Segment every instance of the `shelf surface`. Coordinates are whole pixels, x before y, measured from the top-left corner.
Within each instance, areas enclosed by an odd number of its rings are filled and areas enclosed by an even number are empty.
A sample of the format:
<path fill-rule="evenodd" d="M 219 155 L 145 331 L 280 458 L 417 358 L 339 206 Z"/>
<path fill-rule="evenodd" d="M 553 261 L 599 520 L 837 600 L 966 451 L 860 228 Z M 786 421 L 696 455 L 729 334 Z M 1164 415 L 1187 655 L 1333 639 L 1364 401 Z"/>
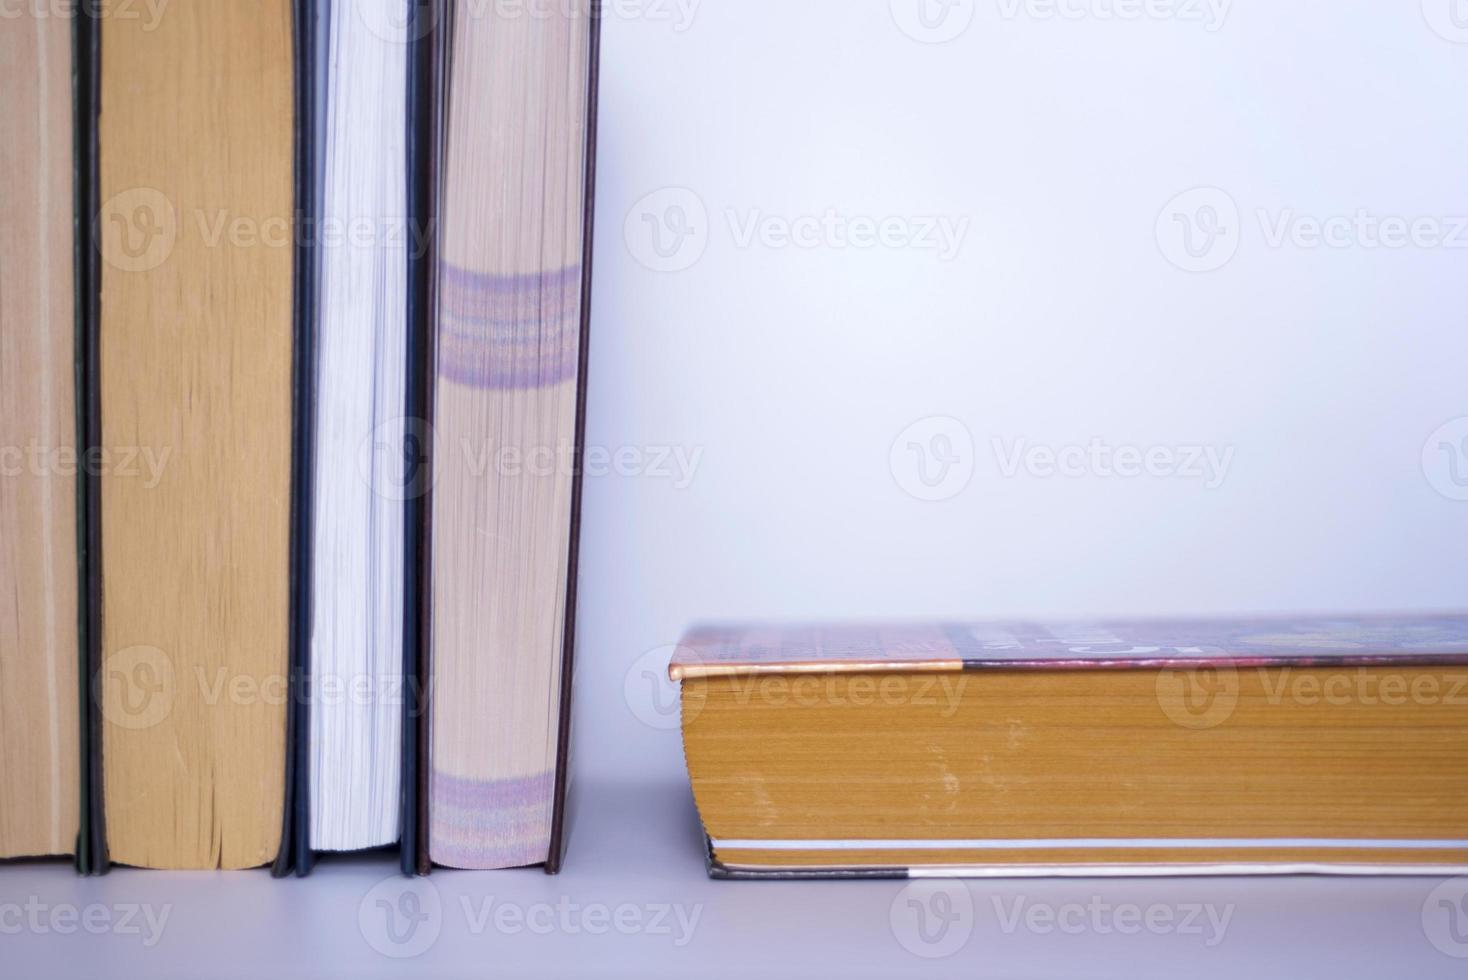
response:
<path fill-rule="evenodd" d="M 310 878 L 274 881 L 265 872 L 169 873 L 118 868 L 103 878 L 80 879 L 59 862 L 0 865 L 0 977 L 260 978 L 417 976 L 428 977 L 889 977 L 899 975 L 985 977 L 1188 977 L 1289 976 L 1462 978 L 1468 969 L 1468 879 L 1314 877 L 967 881 L 724 882 L 705 877 L 699 827 L 686 786 L 676 783 L 631 785 L 583 780 L 573 785 L 573 826 L 565 872 L 553 878 L 534 871 L 483 873 L 438 871 L 427 881 L 400 878 L 389 854 L 324 858 Z"/>

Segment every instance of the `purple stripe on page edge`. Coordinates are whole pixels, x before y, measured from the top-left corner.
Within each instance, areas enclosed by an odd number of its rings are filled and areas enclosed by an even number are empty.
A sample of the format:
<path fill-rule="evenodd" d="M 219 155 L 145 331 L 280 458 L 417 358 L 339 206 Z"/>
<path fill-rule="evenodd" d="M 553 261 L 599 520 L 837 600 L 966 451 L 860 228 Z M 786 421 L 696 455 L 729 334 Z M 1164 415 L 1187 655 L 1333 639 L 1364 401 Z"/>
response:
<path fill-rule="evenodd" d="M 549 772 L 505 780 L 464 779 L 435 771 L 431 774 L 430 857 L 435 863 L 450 867 L 477 870 L 517 867 L 540 863 L 547 860 L 555 774 Z"/>
<path fill-rule="evenodd" d="M 481 291 L 487 288 L 508 289 L 530 288 L 534 286 L 575 287 L 579 289 L 581 277 L 581 266 L 577 264 L 558 269 L 518 274 L 493 274 L 468 269 L 443 261 L 438 269 L 443 287 L 476 291 Z"/>
<path fill-rule="evenodd" d="M 579 363 L 581 312 L 581 267 L 577 265 L 540 273 L 505 275 L 481 273 L 445 264 L 440 273 L 437 371 L 441 378 L 473 387 L 491 389 L 521 389 L 554 386 L 575 377 Z"/>

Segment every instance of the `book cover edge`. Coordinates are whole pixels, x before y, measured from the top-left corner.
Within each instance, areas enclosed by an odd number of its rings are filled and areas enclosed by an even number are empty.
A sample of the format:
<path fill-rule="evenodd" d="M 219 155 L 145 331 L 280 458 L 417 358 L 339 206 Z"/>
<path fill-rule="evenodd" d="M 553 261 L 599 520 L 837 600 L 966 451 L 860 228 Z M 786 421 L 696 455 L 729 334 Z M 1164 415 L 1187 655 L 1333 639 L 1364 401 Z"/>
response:
<path fill-rule="evenodd" d="M 545 871 L 552 875 L 559 873 L 564 862 L 567 820 L 566 812 L 569 777 L 572 699 L 583 481 L 583 460 L 586 423 L 594 240 L 595 194 L 601 18 L 601 0 L 591 0 L 587 81 L 587 128 L 585 146 L 580 338 L 570 534 L 567 589 L 562 656 L 561 687 L 551 835 Z"/>

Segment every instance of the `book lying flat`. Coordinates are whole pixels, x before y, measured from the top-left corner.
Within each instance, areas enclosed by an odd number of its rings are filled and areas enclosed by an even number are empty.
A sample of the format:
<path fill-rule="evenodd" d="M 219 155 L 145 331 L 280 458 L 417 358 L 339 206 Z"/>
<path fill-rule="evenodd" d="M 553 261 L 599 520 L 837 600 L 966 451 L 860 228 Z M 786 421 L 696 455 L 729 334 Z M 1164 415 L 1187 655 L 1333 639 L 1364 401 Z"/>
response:
<path fill-rule="evenodd" d="M 693 792 L 708 839 L 711 875 L 726 877 L 975 876 L 1249 873 L 1457 873 L 1468 868 L 1468 616 L 1297 620 L 697 628 L 684 639 L 669 668 L 680 685 L 684 746 Z"/>

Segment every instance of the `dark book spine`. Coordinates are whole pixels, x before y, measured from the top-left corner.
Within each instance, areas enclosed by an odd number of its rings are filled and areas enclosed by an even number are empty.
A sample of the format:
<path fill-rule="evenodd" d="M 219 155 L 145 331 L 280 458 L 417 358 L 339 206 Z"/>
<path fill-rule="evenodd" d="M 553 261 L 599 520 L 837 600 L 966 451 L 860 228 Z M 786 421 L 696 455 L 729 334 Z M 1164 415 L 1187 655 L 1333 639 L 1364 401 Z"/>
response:
<path fill-rule="evenodd" d="M 583 467 L 588 380 L 593 257 L 601 5 L 600 0 L 591 0 L 587 84 L 587 124 L 584 165 L 585 183 L 583 224 L 580 334 L 572 493 L 563 643 L 557 750 L 550 847 L 545 867 L 547 874 L 557 874 L 561 868 L 565 850 L 567 794 L 569 776 L 573 677 L 576 624 L 579 550 L 583 488 Z"/>
<path fill-rule="evenodd" d="M 76 440 L 81 459 L 92 459 L 101 442 L 99 315 L 102 266 L 95 225 L 99 213 L 98 116 L 100 109 L 101 29 L 98 9 L 83 3 L 73 21 L 74 247 Z M 84 874 L 103 874 L 109 869 L 103 797 L 101 687 L 101 506 L 99 466 L 82 466 L 77 479 L 78 603 L 80 730 L 80 819 L 76 858 L 77 869 Z"/>
<path fill-rule="evenodd" d="M 316 190 L 316 87 L 315 83 L 317 0 L 295 0 L 292 12 L 292 35 L 295 72 L 294 101 L 294 205 L 292 415 L 289 586 L 290 601 L 288 648 L 289 696 L 286 715 L 286 751 L 280 847 L 271 871 L 276 877 L 309 872 L 309 665 L 310 647 L 313 450 L 315 369 L 315 270 L 314 229 Z"/>
<path fill-rule="evenodd" d="M 429 524 L 433 466 L 432 411 L 433 341 L 437 302 L 437 225 L 441 148 L 442 72 L 447 30 L 445 0 L 413 0 L 408 78 L 408 213 L 413 245 L 409 258 L 405 414 L 409 420 L 406 449 L 415 463 L 405 495 L 404 555 L 403 668 L 405 698 L 403 702 L 400 867 L 405 875 L 426 873 L 428 734 L 426 726 L 429 689 L 429 586 L 431 571 Z"/>

